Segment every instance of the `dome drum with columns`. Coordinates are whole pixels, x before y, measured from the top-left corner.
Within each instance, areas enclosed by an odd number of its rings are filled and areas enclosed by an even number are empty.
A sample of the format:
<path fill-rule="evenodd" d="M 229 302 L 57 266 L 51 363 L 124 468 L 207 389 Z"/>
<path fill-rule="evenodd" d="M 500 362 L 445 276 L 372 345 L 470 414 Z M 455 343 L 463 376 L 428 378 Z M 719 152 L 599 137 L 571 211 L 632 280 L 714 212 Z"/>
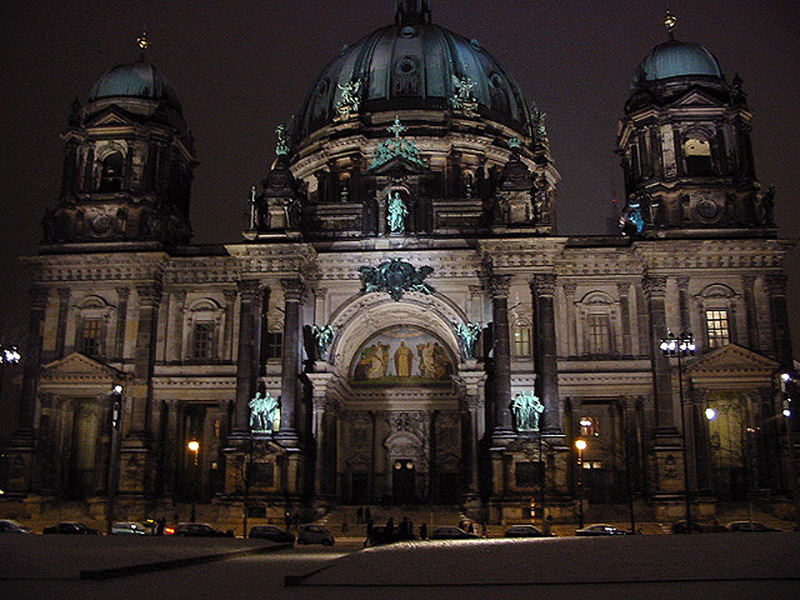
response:
<path fill-rule="evenodd" d="M 481 45 L 435 25 L 428 0 L 398 0 L 394 22 L 345 47 L 314 82 L 297 119 L 278 127 L 276 155 L 248 197 L 249 216 L 242 242 L 213 247 L 189 245 L 188 203 L 195 154 L 176 94 L 154 67 L 143 61 L 114 68 L 96 83 L 86 106 L 75 108 L 67 132 L 63 190 L 46 219 L 40 255 L 26 259 L 36 270 L 30 327 L 33 343 L 20 408 L 21 420 L 7 489 L 48 502 L 64 492 L 105 507 L 108 442 L 102 423 L 110 408 L 103 390 L 124 386 L 119 509 L 132 518 L 183 511 L 195 499 L 201 519 L 240 529 L 242 512 L 282 522 L 286 510 L 316 515 L 342 504 L 456 504 L 473 517 L 494 522 L 530 520 L 531 499 L 557 520 L 572 522 L 579 490 L 574 440 L 585 438 L 585 499 L 590 507 L 623 503 L 634 492 L 654 521 L 682 519 L 687 489 L 701 518 L 712 518 L 718 503 L 739 497 L 742 468 L 770 497 L 776 511 L 785 510 L 788 478 L 778 430 L 759 433 L 757 460 L 745 464 L 735 427 L 779 413 L 774 373 L 792 361 L 783 259 L 791 244 L 777 239 L 772 214 L 773 193 L 755 180 L 749 134 L 752 119 L 738 77 L 728 83 L 714 55 L 700 46 L 671 39 L 655 47 L 639 65 L 617 136 L 628 198 L 619 236 L 560 237 L 556 230 L 556 190 L 560 177 L 550 153 L 543 112 L 525 102 L 515 81 Z M 699 353 L 679 368 L 657 349 L 667 331 L 694 331 Z M 200 443 L 197 468 L 184 447 L 192 439 Z M 719 422 L 700 418 L 704 407 L 719 409 Z"/>

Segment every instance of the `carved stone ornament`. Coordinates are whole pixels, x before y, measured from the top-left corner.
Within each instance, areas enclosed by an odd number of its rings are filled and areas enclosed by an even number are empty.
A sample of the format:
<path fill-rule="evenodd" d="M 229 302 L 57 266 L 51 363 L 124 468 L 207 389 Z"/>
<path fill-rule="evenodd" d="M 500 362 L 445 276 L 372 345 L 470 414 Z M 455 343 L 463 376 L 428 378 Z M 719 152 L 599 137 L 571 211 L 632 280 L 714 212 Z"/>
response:
<path fill-rule="evenodd" d="M 476 82 L 469 78 L 462 79 L 452 74 L 452 82 L 455 92 L 450 96 L 449 101 L 452 109 L 463 111 L 466 115 L 471 117 L 478 116 L 478 103 L 472 91 L 476 87 Z"/>
<path fill-rule="evenodd" d="M 375 267 L 363 266 L 359 269 L 364 287 L 361 293 L 380 292 L 386 292 L 396 301 L 400 300 L 404 292 L 411 291 L 431 295 L 435 293 L 435 289 L 423 281 L 434 269 L 429 266 L 423 266 L 418 269 L 411 264 L 399 258 L 393 258 Z"/>
<path fill-rule="evenodd" d="M 407 128 L 401 124 L 399 117 L 396 117 L 394 123 L 389 129 L 393 136 L 382 141 L 377 148 L 376 154 L 369 166 L 368 170 L 373 170 L 387 163 L 397 156 L 419 167 L 425 167 L 425 163 L 422 158 L 418 149 L 414 142 L 402 138 L 401 135 Z"/>

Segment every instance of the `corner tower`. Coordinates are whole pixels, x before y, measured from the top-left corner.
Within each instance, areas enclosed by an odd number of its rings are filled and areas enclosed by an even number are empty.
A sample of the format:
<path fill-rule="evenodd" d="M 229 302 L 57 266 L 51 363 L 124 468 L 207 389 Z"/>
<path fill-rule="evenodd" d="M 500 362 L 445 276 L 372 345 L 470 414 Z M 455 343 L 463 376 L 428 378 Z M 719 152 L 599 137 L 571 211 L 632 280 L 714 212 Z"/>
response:
<path fill-rule="evenodd" d="M 115 66 L 93 84 L 87 105 L 81 106 L 77 98 L 73 104 L 67 131 L 63 135 L 65 152 L 61 193 L 55 208 L 48 210 L 43 221 L 45 245 L 75 244 L 124 243 L 131 247 L 154 248 L 186 243 L 190 238 L 189 211 L 190 189 L 195 161 L 192 137 L 183 118 L 181 105 L 173 88 L 151 63 L 146 62 L 143 51 L 137 62 Z M 148 46 L 144 36 L 138 40 L 142 51 Z"/>
<path fill-rule="evenodd" d="M 638 65 L 618 131 L 617 151 L 622 158 L 627 202 L 624 217 L 631 231 L 641 235 L 692 236 L 737 235 L 774 236 L 773 191 L 762 189 L 755 177 L 750 135 L 752 117 L 738 75 L 728 84 L 717 59 L 709 50 L 697 44 L 677 40 L 673 34 L 676 18 L 668 13 L 664 21 L 669 38 L 652 49 Z"/>

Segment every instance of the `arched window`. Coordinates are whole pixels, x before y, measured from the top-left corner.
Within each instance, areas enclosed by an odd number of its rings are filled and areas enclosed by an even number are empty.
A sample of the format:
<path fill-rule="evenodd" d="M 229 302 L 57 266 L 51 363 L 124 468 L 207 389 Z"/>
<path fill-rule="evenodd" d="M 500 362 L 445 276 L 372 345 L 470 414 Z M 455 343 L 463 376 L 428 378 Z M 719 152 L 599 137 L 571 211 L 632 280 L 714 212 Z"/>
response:
<path fill-rule="evenodd" d="M 113 152 L 104 158 L 102 162 L 102 167 L 99 187 L 98 192 L 116 192 L 121 190 L 124 161 L 123 155 L 119 152 Z"/>
<path fill-rule="evenodd" d="M 185 347 L 184 355 L 186 360 L 194 362 L 212 362 L 220 359 L 220 334 L 224 326 L 224 310 L 221 304 L 212 298 L 199 298 L 190 304 L 184 315 Z"/>
<path fill-rule="evenodd" d="M 597 290 L 587 294 L 576 304 L 579 316 L 578 328 L 582 334 L 579 338 L 582 343 L 581 355 L 591 357 L 608 357 L 616 354 L 618 345 L 616 339 L 618 311 L 616 303 L 610 295 L 602 291 Z"/>
<path fill-rule="evenodd" d="M 108 349 L 109 329 L 113 308 L 105 299 L 99 296 L 93 295 L 84 298 L 77 303 L 76 308 L 75 335 L 75 350 L 87 356 L 95 358 L 104 358 Z"/>
<path fill-rule="evenodd" d="M 687 176 L 700 176 L 713 175 L 712 159 L 711 154 L 711 144 L 704 136 L 695 133 L 689 135 L 684 143 L 683 148 Z"/>
<path fill-rule="evenodd" d="M 710 349 L 719 348 L 736 341 L 735 329 L 736 321 L 738 294 L 728 286 L 723 284 L 712 284 L 704 288 L 695 298 L 701 311 L 703 327 L 705 338 L 705 346 Z"/>

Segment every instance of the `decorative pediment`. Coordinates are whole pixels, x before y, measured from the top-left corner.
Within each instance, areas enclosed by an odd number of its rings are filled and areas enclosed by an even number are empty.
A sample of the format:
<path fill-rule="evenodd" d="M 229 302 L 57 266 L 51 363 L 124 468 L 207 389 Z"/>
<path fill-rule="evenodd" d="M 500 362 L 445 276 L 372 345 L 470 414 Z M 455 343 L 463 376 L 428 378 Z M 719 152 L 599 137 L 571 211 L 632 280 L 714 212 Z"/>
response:
<path fill-rule="evenodd" d="M 710 106 L 721 106 L 721 103 L 716 99 L 700 90 L 692 89 L 672 104 L 672 106 L 685 106 L 690 105 L 695 106 L 699 105 Z"/>
<path fill-rule="evenodd" d="M 86 128 L 105 127 L 134 126 L 138 123 L 126 112 L 113 105 L 101 111 L 92 116 L 85 124 Z"/>
<path fill-rule="evenodd" d="M 64 384 L 99 385 L 108 386 L 125 378 L 124 373 L 106 364 L 77 352 L 73 352 L 61 359 L 51 362 L 42 368 L 40 380 L 43 385 L 52 384 Z"/>
<path fill-rule="evenodd" d="M 415 162 L 403 156 L 398 155 L 391 158 L 378 166 L 370 167 L 370 174 L 375 175 L 403 175 L 408 174 L 417 175 L 422 173 L 426 170 L 424 163 Z"/>
<path fill-rule="evenodd" d="M 751 375 L 762 375 L 770 378 L 779 367 L 779 363 L 758 353 L 735 344 L 728 344 L 688 363 L 685 368 L 687 373 L 693 378 L 698 377 L 738 373 Z"/>

